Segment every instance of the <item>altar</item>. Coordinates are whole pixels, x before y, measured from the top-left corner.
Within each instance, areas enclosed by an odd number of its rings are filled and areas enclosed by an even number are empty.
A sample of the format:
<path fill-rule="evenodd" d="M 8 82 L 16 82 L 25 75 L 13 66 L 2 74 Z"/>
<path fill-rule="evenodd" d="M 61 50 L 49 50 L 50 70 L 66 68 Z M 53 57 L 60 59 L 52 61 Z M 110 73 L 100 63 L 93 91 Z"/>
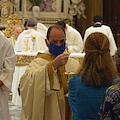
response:
<path fill-rule="evenodd" d="M 24 52 L 26 53 L 20 52 L 15 52 L 15 65 L 18 66 L 24 66 L 29 65 L 29 64 L 32 60 L 36 58 L 37 54 L 37 52 Z"/>
<path fill-rule="evenodd" d="M 25 53 L 21 52 L 15 52 L 15 71 L 13 76 L 12 89 L 11 88 L 12 94 L 12 103 L 15 105 L 21 105 L 21 96 L 19 94 L 18 88 L 21 76 L 23 75 L 26 69 L 26 68 L 32 60 L 36 58 L 37 54 L 37 52 L 30 52 L 32 53 L 28 52 Z"/>
<path fill-rule="evenodd" d="M 12 89 L 12 103 L 16 105 L 21 105 L 21 96 L 19 94 L 18 88 L 21 76 L 23 75 L 26 69 L 26 68 L 30 63 L 30 62 L 36 58 L 37 58 L 37 56 L 38 52 L 41 53 L 45 52 L 43 51 L 38 51 L 34 52 L 15 52 L 15 70 L 13 78 Z M 72 53 L 68 56 L 78 60 L 80 63 L 81 65 L 84 55 L 86 54 L 82 53 Z"/>
<path fill-rule="evenodd" d="M 40 53 L 44 53 L 44 51 L 37 51 L 37 52 L 15 52 L 15 65 L 18 66 L 24 66 L 29 65 L 29 64 L 33 59 L 37 58 L 37 56 L 38 52 Z M 82 58 L 83 58 L 85 54 L 83 53 L 71 53 L 69 56 L 69 57 L 78 59 L 80 63 L 82 62 Z"/>

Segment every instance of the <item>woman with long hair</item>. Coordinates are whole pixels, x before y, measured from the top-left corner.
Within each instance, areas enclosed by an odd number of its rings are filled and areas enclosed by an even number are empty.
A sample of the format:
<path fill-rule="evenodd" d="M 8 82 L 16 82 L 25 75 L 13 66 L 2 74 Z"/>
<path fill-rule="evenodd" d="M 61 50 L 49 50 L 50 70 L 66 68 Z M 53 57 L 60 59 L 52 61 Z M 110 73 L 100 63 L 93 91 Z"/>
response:
<path fill-rule="evenodd" d="M 73 114 L 73 120 L 95 120 L 97 116 L 98 111 L 100 107 L 101 101 L 102 103 L 102 98 L 104 94 L 106 89 L 111 85 L 112 85 L 113 80 L 116 76 L 116 67 L 113 61 L 113 58 L 111 57 L 109 47 L 110 45 L 108 37 L 102 33 L 98 32 L 96 32 L 91 34 L 87 37 L 84 47 L 85 54 L 81 67 L 78 73 L 78 74 L 73 77 L 70 78 L 68 87 L 69 91 L 68 95 L 69 99 L 69 103 Z"/>

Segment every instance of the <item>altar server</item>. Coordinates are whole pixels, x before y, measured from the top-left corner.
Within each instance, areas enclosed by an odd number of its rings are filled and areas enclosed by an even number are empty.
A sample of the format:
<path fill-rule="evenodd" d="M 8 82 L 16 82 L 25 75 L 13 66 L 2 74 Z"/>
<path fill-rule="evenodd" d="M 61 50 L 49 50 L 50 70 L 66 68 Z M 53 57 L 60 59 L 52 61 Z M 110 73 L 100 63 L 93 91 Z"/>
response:
<path fill-rule="evenodd" d="M 83 42 L 81 34 L 75 29 L 69 25 L 67 24 L 63 21 L 59 21 L 55 24 L 61 25 L 64 29 L 66 33 L 66 43 L 68 50 L 69 53 L 82 53 L 83 49 Z"/>
<path fill-rule="evenodd" d="M 37 23 L 37 31 L 41 33 L 45 36 L 46 36 L 48 28 L 43 24 L 41 23 Z"/>
<path fill-rule="evenodd" d="M 86 29 L 84 37 L 84 42 L 85 42 L 88 36 L 92 33 L 97 32 L 101 32 L 105 34 L 109 39 L 110 43 L 110 53 L 112 57 L 117 49 L 116 43 L 115 42 L 112 32 L 109 26 L 103 25 L 103 18 L 100 16 L 95 16 L 93 20 L 94 21 L 94 25 Z"/>

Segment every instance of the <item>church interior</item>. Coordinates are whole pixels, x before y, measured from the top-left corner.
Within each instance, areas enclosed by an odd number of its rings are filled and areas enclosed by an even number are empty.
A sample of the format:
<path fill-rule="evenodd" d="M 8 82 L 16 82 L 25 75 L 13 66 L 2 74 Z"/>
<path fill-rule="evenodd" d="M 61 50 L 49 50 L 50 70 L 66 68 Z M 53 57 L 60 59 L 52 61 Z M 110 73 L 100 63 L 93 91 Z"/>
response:
<path fill-rule="evenodd" d="M 9 38 L 13 35 L 15 27 L 19 25 L 20 26 L 24 29 L 24 22 L 30 18 L 36 18 L 38 22 L 44 24 L 47 28 L 57 23 L 58 21 L 63 20 L 69 25 L 76 29 L 81 35 L 83 39 L 85 31 L 88 27 L 89 27 L 93 25 L 93 17 L 97 15 L 99 15 L 103 17 L 103 23 L 111 28 L 115 41 L 117 47 L 119 47 L 120 45 L 120 12 L 119 8 L 120 2 L 119 0 L 42 0 L 42 2 L 37 6 L 39 6 L 39 10 L 33 11 L 34 4 L 31 3 L 30 0 L 0 0 L 0 29 L 7 38 Z M 12 103 L 12 94 L 13 93 L 9 94 L 9 104 L 10 116 L 10 120 L 20 120 L 21 109 L 21 105 L 16 105 Z M 24 54 L 23 58 L 20 57 L 21 53 L 17 53 L 15 57 L 16 61 L 16 66 L 23 66 L 27 65 L 35 58 L 36 54 L 32 53 L 30 56 L 26 54 Z M 69 120 L 71 119 L 67 119 L 65 120 Z M 24 61 L 26 60 L 27 62 Z"/>
<path fill-rule="evenodd" d="M 47 0 L 43 0 L 43 3 L 41 3 L 41 9 L 39 15 L 35 18 L 39 21 L 38 22 L 45 24 L 48 27 L 53 24 L 60 20 L 64 20 L 65 21 L 80 32 L 83 37 L 84 35 L 85 29 L 92 25 L 93 25 L 93 18 L 95 15 L 99 15 L 103 16 L 103 19 L 104 23 L 110 26 L 115 37 L 116 43 L 118 38 L 119 40 L 119 25 L 119 13 L 120 15 L 118 8 L 119 10 L 119 1 L 105 0 L 93 1 L 95 0 L 84 1 L 86 0 L 66 0 L 68 1 L 62 0 L 51 0 L 48 2 Z M 0 3 L 1 6 L 0 7 L 2 10 L 2 6 L 8 9 L 1 13 L 0 20 L 0 29 L 3 30 L 7 27 L 8 27 L 8 21 L 11 16 L 12 15 L 16 15 L 21 22 L 22 26 L 28 18 L 34 17 L 32 10 L 33 5 L 31 4 L 29 0 L 1 0 Z M 17 19 L 15 18 L 10 18 L 13 19 Z M 45 7 L 42 6 L 47 6 Z"/>

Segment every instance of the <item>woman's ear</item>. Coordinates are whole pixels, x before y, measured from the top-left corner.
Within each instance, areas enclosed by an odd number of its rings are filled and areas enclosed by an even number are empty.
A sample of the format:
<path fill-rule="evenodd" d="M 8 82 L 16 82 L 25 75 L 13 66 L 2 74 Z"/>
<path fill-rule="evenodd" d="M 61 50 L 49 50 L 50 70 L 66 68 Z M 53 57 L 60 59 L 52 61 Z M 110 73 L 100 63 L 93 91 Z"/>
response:
<path fill-rule="evenodd" d="M 45 39 L 46 46 L 49 48 L 49 44 L 47 39 Z"/>

